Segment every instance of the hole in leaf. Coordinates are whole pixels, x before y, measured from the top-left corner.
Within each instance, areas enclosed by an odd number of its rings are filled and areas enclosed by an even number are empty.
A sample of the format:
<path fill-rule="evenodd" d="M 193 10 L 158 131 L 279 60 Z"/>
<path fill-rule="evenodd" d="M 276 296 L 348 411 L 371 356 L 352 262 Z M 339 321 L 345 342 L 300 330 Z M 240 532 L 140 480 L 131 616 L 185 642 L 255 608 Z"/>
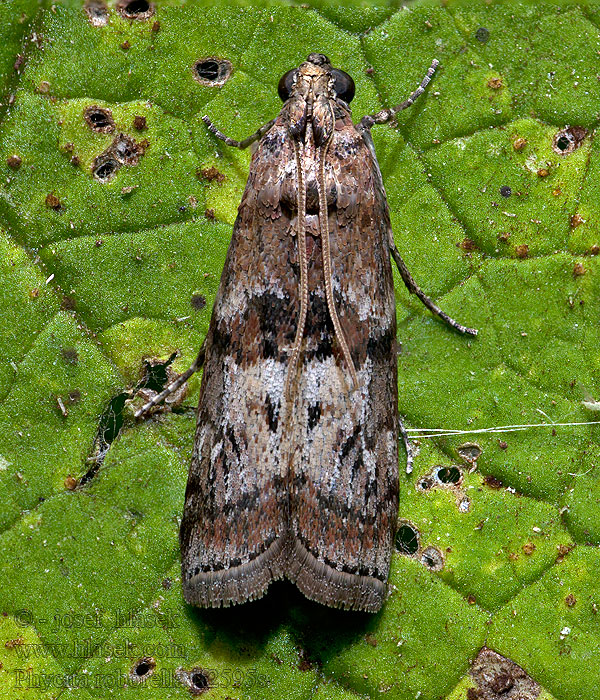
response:
<path fill-rule="evenodd" d="M 115 125 L 111 110 L 94 105 L 87 107 L 84 111 L 83 115 L 86 122 L 93 131 L 100 133 L 109 133 L 113 131 L 115 127 Z"/>
<path fill-rule="evenodd" d="M 120 164 L 113 158 L 109 156 L 103 155 L 95 159 L 93 167 L 93 177 L 101 183 L 105 183 L 109 181 L 113 178 L 120 166 Z"/>
<path fill-rule="evenodd" d="M 404 555 L 413 556 L 417 553 L 419 546 L 419 534 L 417 529 L 410 524 L 405 522 L 398 527 L 395 538 L 395 544 L 397 551 Z"/>
<path fill-rule="evenodd" d="M 475 463 L 481 454 L 482 451 L 479 445 L 475 443 L 465 443 L 457 448 L 457 452 L 463 460 L 469 463 Z"/>
<path fill-rule="evenodd" d="M 417 487 L 422 490 L 427 490 L 431 489 L 433 485 L 433 480 L 429 477 L 424 477 L 418 482 Z"/>
<path fill-rule="evenodd" d="M 190 678 L 192 686 L 199 691 L 203 691 L 209 689 L 209 679 L 207 675 L 201 670 L 190 673 Z"/>
<path fill-rule="evenodd" d="M 193 69 L 194 77 L 200 84 L 208 86 L 219 86 L 224 84 L 230 78 L 233 68 L 232 62 L 227 59 L 212 57 L 206 57 L 200 59 L 194 64 Z"/>
<path fill-rule="evenodd" d="M 156 666 L 156 661 L 151 657 L 143 657 L 133 665 L 129 675 L 132 680 L 136 682 L 142 682 L 152 675 Z"/>
<path fill-rule="evenodd" d="M 421 553 L 421 563 L 432 571 L 440 571 L 443 569 L 444 563 L 443 557 L 439 549 L 430 545 Z"/>
<path fill-rule="evenodd" d="M 92 480 L 102 465 L 104 458 L 112 443 L 118 435 L 123 425 L 123 413 L 125 402 L 128 397 L 128 393 L 121 393 L 114 397 L 110 402 L 100 419 L 99 424 L 94 443 L 92 454 L 88 459 L 90 466 L 88 470 L 80 480 L 80 486 L 84 485 L 91 480 Z"/>
<path fill-rule="evenodd" d="M 553 139 L 552 147 L 555 152 L 562 155 L 566 155 L 576 150 L 582 143 L 588 132 L 585 128 L 577 126 L 571 126 L 563 129 L 556 133 Z"/>
<path fill-rule="evenodd" d="M 117 5 L 117 10 L 124 18 L 131 19 L 145 20 L 154 14 L 154 5 L 146 0 L 121 0 Z"/>
<path fill-rule="evenodd" d="M 440 467 L 437 472 L 437 477 L 439 481 L 445 484 L 456 484 L 460 482 L 462 474 L 460 468 L 456 466 L 451 466 L 449 467 Z"/>
<path fill-rule="evenodd" d="M 168 369 L 177 356 L 177 353 L 174 353 L 164 362 L 145 360 L 145 375 L 141 385 L 146 389 L 160 393 L 170 381 L 168 373 Z"/>
<path fill-rule="evenodd" d="M 106 4 L 103 0 L 85 0 L 84 9 L 92 26 L 105 26 L 108 22 L 108 8 Z"/>

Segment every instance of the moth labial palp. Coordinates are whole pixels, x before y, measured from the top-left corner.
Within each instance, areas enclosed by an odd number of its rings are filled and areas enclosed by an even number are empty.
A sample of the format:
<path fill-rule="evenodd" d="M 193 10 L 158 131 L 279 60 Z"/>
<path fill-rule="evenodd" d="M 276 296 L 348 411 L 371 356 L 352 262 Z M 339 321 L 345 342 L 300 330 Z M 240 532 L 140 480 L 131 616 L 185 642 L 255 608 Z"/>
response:
<path fill-rule="evenodd" d="M 397 406 L 396 316 L 391 256 L 406 286 L 435 314 L 460 333 L 477 334 L 446 315 L 418 288 L 394 244 L 385 192 L 370 133 L 372 126 L 386 123 L 423 93 L 439 62 L 434 61 L 418 88 L 403 104 L 365 117 L 355 126 L 348 106 L 354 95 L 354 82 L 348 74 L 332 67 L 326 55 L 315 53 L 281 78 L 278 90 L 284 105 L 278 117 L 241 142 L 228 138 L 203 116 L 209 131 L 230 146 L 244 148 L 256 142 L 246 188 L 240 204 L 205 343 L 192 369 L 204 365 L 194 446 L 180 533 L 183 591 L 187 602 L 204 607 L 230 606 L 263 596 L 272 580 L 288 578 L 309 598 L 332 607 L 377 612 L 388 595 L 387 581 L 398 512 L 398 441 L 401 436 L 407 449 L 407 472 L 412 468 L 412 452 Z M 141 416 L 161 396 L 138 411 Z"/>

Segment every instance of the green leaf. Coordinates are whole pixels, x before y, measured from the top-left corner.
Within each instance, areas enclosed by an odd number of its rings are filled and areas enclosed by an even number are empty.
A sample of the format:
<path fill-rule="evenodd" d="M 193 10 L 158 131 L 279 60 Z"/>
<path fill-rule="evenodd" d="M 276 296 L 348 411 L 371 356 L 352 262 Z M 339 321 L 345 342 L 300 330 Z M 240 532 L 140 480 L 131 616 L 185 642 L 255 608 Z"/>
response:
<path fill-rule="evenodd" d="M 600 399 L 600 154 L 598 145 L 600 10 L 595 3 L 440 0 L 335 3 L 323 0 L 295 7 L 283 2 L 159 2 L 57 3 L 8 0 L 0 7 L 0 312 L 0 697 L 24 699 L 187 698 L 198 692 L 217 698 L 488 700 L 515 695 L 525 700 L 588 700 L 598 693 L 600 513 L 600 438 L 597 403 Z M 199 610 L 184 604 L 181 593 L 178 529 L 192 448 L 200 377 L 194 376 L 179 406 L 144 422 L 133 421 L 131 399 L 144 384 L 156 388 L 191 364 L 206 333 L 236 213 L 248 174 L 251 153 L 229 148 L 206 130 L 204 114 L 232 138 L 244 138 L 279 112 L 278 79 L 313 51 L 323 52 L 356 80 L 355 119 L 401 102 L 415 89 L 435 57 L 441 64 L 425 94 L 392 125 L 373 128 L 397 246 L 422 289 L 458 321 L 480 329 L 477 338 L 462 338 L 433 316 L 396 279 L 400 411 L 410 429 L 463 432 L 415 438 L 415 471 L 406 476 L 401 453 L 399 527 L 390 578 L 390 597 L 378 615 L 337 612 L 306 600 L 292 585 L 278 581 L 263 600 L 228 610 Z M 222 85 L 202 82 L 202 61 L 225 59 Z"/>

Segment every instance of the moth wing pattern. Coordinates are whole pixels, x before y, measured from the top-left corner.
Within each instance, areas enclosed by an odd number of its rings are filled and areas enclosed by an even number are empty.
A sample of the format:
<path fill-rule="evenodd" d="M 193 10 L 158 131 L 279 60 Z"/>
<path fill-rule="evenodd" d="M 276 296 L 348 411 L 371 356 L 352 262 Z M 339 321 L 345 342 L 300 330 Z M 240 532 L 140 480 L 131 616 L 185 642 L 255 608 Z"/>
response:
<path fill-rule="evenodd" d="M 188 602 L 205 607 L 227 606 L 262 596 L 271 581 L 283 577 L 288 553 L 288 469 L 282 454 L 285 443 L 283 422 L 280 417 L 288 351 L 294 339 L 297 304 L 297 281 L 286 265 L 292 243 L 286 225 L 282 227 L 281 192 L 285 165 L 294 154 L 281 154 L 275 167 L 271 151 L 285 148 L 285 140 L 275 132 L 254 151 L 249 178 L 234 227 L 206 341 L 206 357 L 197 416 L 197 426 L 180 534 L 184 596 Z M 284 267 L 274 265 L 273 260 L 284 260 Z"/>
<path fill-rule="evenodd" d="M 376 612 L 387 597 L 387 581 L 398 510 L 398 440 L 396 314 L 389 244 L 390 226 L 388 210 L 380 172 L 369 142 L 353 125 L 349 113 L 338 115 L 334 136 L 328 150 L 325 172 L 328 191 L 332 192 L 329 222 L 334 299 L 342 328 L 359 380 L 359 389 L 353 390 L 348 370 L 335 339 L 325 303 L 320 238 L 313 238 L 309 272 L 310 305 L 305 332 L 305 344 L 294 407 L 290 486 L 290 523 L 293 539 L 287 574 L 308 597 L 331 606 Z"/>

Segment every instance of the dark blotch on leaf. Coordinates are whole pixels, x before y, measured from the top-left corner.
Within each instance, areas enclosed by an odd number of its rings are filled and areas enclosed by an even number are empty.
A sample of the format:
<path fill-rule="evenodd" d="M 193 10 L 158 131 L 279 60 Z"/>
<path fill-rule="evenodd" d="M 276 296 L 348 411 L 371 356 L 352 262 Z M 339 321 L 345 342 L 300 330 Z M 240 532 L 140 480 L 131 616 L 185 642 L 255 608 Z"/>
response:
<path fill-rule="evenodd" d="M 507 186 L 502 186 L 499 191 L 500 191 L 501 196 L 507 198 L 511 196 L 512 192 L 512 191 L 511 187 Z"/>
<path fill-rule="evenodd" d="M 74 310 L 76 307 L 76 301 L 74 297 L 70 295 L 65 295 L 62 300 L 61 305 L 61 309 L 66 310 Z"/>
<path fill-rule="evenodd" d="M 419 546 L 419 534 L 417 529 L 409 523 L 403 523 L 398 528 L 395 538 L 395 545 L 398 552 L 405 555 L 414 556 L 418 550 Z"/>
<path fill-rule="evenodd" d="M 196 80 L 201 84 L 207 86 L 221 86 L 229 79 L 232 73 L 233 67 L 232 63 L 227 59 L 215 57 L 206 57 L 198 60 L 193 67 L 193 73 Z"/>
<path fill-rule="evenodd" d="M 488 29 L 484 27 L 479 27 L 475 33 L 475 37 L 479 42 L 483 43 L 487 43 L 490 37 L 490 33 Z"/>
<path fill-rule="evenodd" d="M 196 311 L 200 311 L 206 307 L 206 297 L 201 294 L 193 294 L 191 298 L 191 304 L 192 308 Z"/>
<path fill-rule="evenodd" d="M 72 348 L 62 348 L 60 352 L 62 358 L 66 363 L 71 364 L 77 364 L 79 359 L 76 349 Z"/>
<path fill-rule="evenodd" d="M 85 109 L 83 115 L 86 122 L 93 131 L 100 133 L 109 133 L 113 131 L 115 127 L 115 125 L 111 110 L 94 105 L 90 105 Z"/>

